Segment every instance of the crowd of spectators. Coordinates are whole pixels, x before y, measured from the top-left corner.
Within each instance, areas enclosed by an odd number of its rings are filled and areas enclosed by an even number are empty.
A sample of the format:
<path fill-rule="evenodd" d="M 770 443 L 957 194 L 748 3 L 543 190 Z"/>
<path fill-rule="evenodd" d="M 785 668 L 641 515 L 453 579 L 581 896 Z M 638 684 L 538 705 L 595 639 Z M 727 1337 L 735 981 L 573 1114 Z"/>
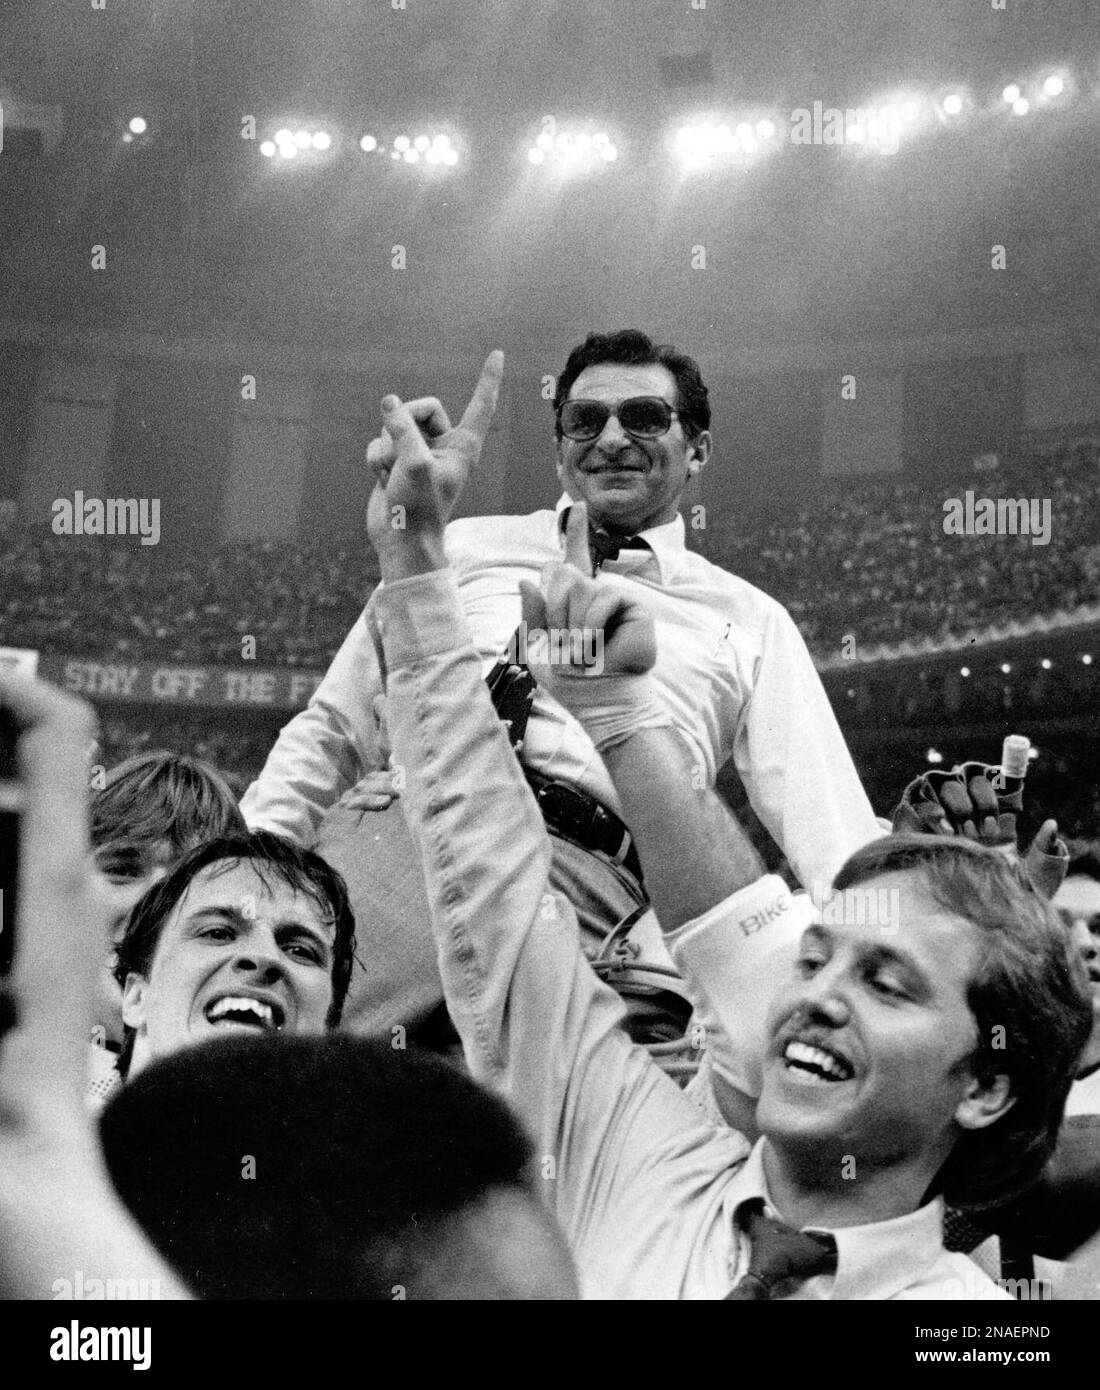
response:
<path fill-rule="evenodd" d="M 847 634 L 854 635 L 861 649 L 979 631 L 1008 622 L 1100 602 L 1100 552 L 1094 519 L 1100 514 L 1099 440 L 1085 440 L 1030 453 L 1014 463 L 965 471 L 939 481 L 888 478 L 826 481 L 814 500 L 736 535 L 717 528 L 689 534 L 709 558 L 773 595 L 788 608 L 816 656 L 835 656 Z M 244 638 L 254 637 L 256 666 L 324 670 L 377 582 L 376 562 L 367 545 L 259 541 L 231 543 L 213 551 L 139 546 L 132 538 L 68 537 L 20 526 L 10 505 L 0 511 L 0 644 L 103 660 L 240 663 Z M 243 729 L 195 717 L 171 720 L 115 709 L 103 739 L 108 763 L 162 745 L 210 759 L 242 785 L 256 775 L 274 738 L 277 720 Z M 944 533 L 944 502 L 971 489 L 976 496 L 1050 499 L 1051 543 L 1035 546 L 1030 535 L 958 536 Z"/>
<path fill-rule="evenodd" d="M 1100 569 L 1095 518 L 1100 514 L 1100 475 L 1095 444 L 1090 452 L 1069 446 L 1053 456 L 1031 455 L 1012 466 L 961 472 L 944 481 L 848 479 L 831 483 L 812 501 L 774 521 L 739 533 L 716 532 L 702 543 L 707 557 L 780 599 L 790 611 L 815 655 L 836 655 L 845 634 L 855 634 L 862 648 L 874 643 L 893 645 L 981 630 L 1037 615 L 1046 615 L 1100 602 Z M 944 533 L 944 503 L 954 497 L 962 503 L 968 490 L 980 498 L 1033 498 L 1050 504 L 1050 543 L 1037 544 L 1027 535 L 957 535 Z"/>
<path fill-rule="evenodd" d="M 845 634 L 856 632 L 862 645 L 936 639 L 1100 601 L 1100 555 L 1094 523 L 1100 511 L 1100 476 L 1094 444 L 1091 454 L 1078 448 L 989 471 L 963 472 L 943 482 L 886 479 L 833 482 L 795 511 L 734 534 L 718 528 L 691 534 L 710 558 L 778 598 L 789 609 L 816 655 L 834 654 Z M 18 527 L 9 518 L 0 539 L 0 643 L 81 657 L 236 664 L 241 658 L 243 637 L 255 637 L 257 664 L 324 670 L 378 579 L 367 546 L 271 541 L 233 543 L 212 551 L 141 547 L 130 539 L 65 537 Z M 1037 546 L 1028 535 L 959 536 L 944 533 L 944 502 L 969 490 L 977 497 L 1025 497 L 1050 502 L 1051 543 Z"/>

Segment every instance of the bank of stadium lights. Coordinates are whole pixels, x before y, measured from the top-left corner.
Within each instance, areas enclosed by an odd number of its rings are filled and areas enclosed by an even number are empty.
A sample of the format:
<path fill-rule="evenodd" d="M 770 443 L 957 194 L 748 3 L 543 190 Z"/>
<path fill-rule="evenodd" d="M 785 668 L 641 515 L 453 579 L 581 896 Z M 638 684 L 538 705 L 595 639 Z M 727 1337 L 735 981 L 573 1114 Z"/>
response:
<path fill-rule="evenodd" d="M 705 170 L 740 155 L 754 155 L 775 142 L 778 131 L 775 122 L 768 118 L 762 118 L 755 121 L 742 120 L 733 124 L 726 122 L 699 121 L 683 125 L 676 132 L 673 143 L 675 156 L 686 170 Z"/>
<path fill-rule="evenodd" d="M 926 760 L 929 764 L 936 765 L 943 763 L 944 759 L 944 755 L 938 750 L 931 746 L 926 752 Z"/>
<path fill-rule="evenodd" d="M 313 151 L 323 153 L 331 149 L 333 143 L 331 135 L 325 129 L 313 130 L 302 128 L 293 131 L 288 127 L 283 127 L 275 132 L 274 137 L 261 142 L 259 149 L 261 155 L 269 159 L 277 157 L 283 160 L 297 159 L 301 154 Z"/>
<path fill-rule="evenodd" d="M 440 133 L 429 135 L 421 133 L 414 136 L 403 134 L 397 136 L 389 153 L 391 158 L 410 165 L 453 166 L 459 163 L 459 154 L 447 134 Z M 384 154 L 385 148 L 376 144 L 375 148 Z"/>
<path fill-rule="evenodd" d="M 373 133 L 364 133 L 357 142 L 361 152 L 368 155 L 387 156 L 393 161 L 405 164 L 439 167 L 453 167 L 459 163 L 460 154 L 448 134 L 443 133 L 410 135 L 403 133 L 394 138 L 392 145 L 388 145 Z"/>
<path fill-rule="evenodd" d="M 1002 101 L 1018 116 L 1024 116 L 1041 107 L 1062 105 L 1072 97 L 1074 90 L 1074 80 L 1068 69 L 1050 71 L 1036 77 L 1027 84 L 1026 88 L 1019 82 L 1012 82 L 1005 86 L 1001 94 Z"/>
<path fill-rule="evenodd" d="M 614 162 L 618 157 L 618 149 L 605 131 L 593 131 L 585 129 L 555 129 L 542 130 L 527 152 L 528 161 L 535 166 L 548 165 L 567 172 L 583 172 Z"/>

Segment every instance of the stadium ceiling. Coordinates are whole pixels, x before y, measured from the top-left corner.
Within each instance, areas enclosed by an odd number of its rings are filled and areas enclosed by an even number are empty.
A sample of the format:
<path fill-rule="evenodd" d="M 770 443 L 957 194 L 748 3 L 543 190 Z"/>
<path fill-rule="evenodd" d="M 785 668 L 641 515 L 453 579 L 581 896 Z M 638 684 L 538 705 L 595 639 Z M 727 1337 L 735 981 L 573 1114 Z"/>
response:
<path fill-rule="evenodd" d="M 641 319 L 698 325 L 700 333 L 812 338 L 967 328 L 1090 313 L 1100 306 L 1094 231 L 1100 195 L 1091 171 L 1099 120 L 1100 41 L 1093 0 L 1006 0 L 1006 10 L 949 0 L 704 0 L 460 0 L 238 0 L 103 0 L 6 0 L 0 35 L 0 100 L 44 112 L 42 142 L 0 156 L 0 313 L 200 332 L 215 324 L 273 336 L 351 342 L 385 322 L 448 334 L 510 315 L 529 322 Z M 841 163 L 819 150 L 734 177 L 680 185 L 661 159 L 662 131 L 697 112 L 868 103 L 905 88 L 931 94 L 957 82 L 988 94 L 1036 70 L 1076 63 L 1081 100 L 1025 129 L 987 122 L 915 146 L 889 164 Z M 621 156 L 603 178 L 556 191 L 535 183 L 524 155 L 544 117 L 595 122 L 611 132 Z M 417 128 L 454 130 L 465 157 L 446 183 L 398 182 L 376 161 L 348 159 L 363 132 Z M 246 114 L 266 133 L 283 124 L 334 131 L 331 155 L 283 177 L 239 135 Z M 92 243 L 110 246 L 112 283 L 86 273 Z M 1007 245 L 1010 275 L 998 281 L 989 272 L 989 246 Z M 708 274 L 691 274 L 691 246 L 707 246 Z M 409 262 L 403 279 L 392 271 L 391 247 L 403 245 Z M 147 133 L 121 143 L 135 114 L 148 121 Z"/>

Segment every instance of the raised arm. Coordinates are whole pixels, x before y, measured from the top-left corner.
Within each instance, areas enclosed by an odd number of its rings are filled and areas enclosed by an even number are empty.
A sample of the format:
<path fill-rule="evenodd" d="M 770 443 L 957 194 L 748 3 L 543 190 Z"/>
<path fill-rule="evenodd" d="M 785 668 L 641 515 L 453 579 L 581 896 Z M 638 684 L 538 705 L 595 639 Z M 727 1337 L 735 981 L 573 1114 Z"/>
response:
<path fill-rule="evenodd" d="M 809 915 L 808 905 L 794 899 L 780 878 L 765 875 L 764 865 L 740 824 L 715 791 L 701 785 L 686 749 L 663 711 L 646 674 L 648 654 L 638 649 L 631 668 L 607 674 L 567 664 L 532 663 L 537 678 L 584 726 L 608 767 L 644 868 L 647 888 L 673 958 L 687 981 L 717 1080 L 714 1090 L 728 1123 L 753 1136 L 766 1011 L 776 977 L 787 967 Z M 585 504 L 574 504 L 567 522 L 565 563 L 547 566 L 540 589 L 523 584 L 524 618 L 529 631 L 582 631 L 586 628 L 604 636 L 609 618 L 617 624 L 619 642 L 632 624 L 644 632 L 645 613 L 591 577 Z"/>
<path fill-rule="evenodd" d="M 387 761 L 375 714 L 382 687 L 374 646 L 362 614 L 342 644 L 309 704 L 282 729 L 259 776 L 246 791 L 240 806 L 250 829 L 268 829 L 290 837 L 307 846 L 312 845 L 324 814 L 367 774 L 383 770 Z M 429 440 L 441 438 L 450 430 L 450 422 L 438 398 L 426 397 L 408 403 L 406 409 Z M 393 464 L 393 441 L 386 429 L 368 445 L 367 462 L 372 466 Z M 390 798 L 380 799 L 367 790 L 363 807 L 369 810 L 387 804 Z"/>

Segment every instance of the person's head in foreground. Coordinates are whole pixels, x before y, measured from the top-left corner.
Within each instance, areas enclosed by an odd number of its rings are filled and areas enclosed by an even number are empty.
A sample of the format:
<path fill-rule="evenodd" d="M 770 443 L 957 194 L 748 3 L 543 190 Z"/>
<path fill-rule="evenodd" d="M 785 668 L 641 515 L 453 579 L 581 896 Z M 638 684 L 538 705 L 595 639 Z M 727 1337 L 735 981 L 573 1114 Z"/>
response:
<path fill-rule="evenodd" d="M 425 1053 L 395 1050 L 385 1043 L 333 1034 L 323 1038 L 265 1036 L 220 1038 L 161 1060 L 120 1091 L 101 1117 L 101 1134 L 110 1176 L 123 1199 L 161 1254 L 202 1298 L 529 1299 L 577 1297 L 575 1274 L 566 1243 L 535 1193 L 530 1143 L 504 1104 L 452 1067 Z"/>
<path fill-rule="evenodd" d="M 1092 1037 L 1081 1059 L 1082 1070 L 1100 1064 L 1100 853 L 1094 845 L 1090 845 L 1071 856 L 1065 878 L 1051 902 L 1070 932 L 1073 944 L 1080 954 L 1088 976 L 1092 1001 L 1094 1019 Z"/>
<path fill-rule="evenodd" d="M 557 381 L 554 402 L 558 479 L 573 501 L 587 501 L 591 524 L 619 534 L 633 533 L 674 520 L 686 482 L 706 465 L 711 448 L 709 396 L 695 361 L 671 346 L 655 344 L 639 330 L 628 329 L 608 334 L 590 334 L 583 344 L 573 349 Z"/>
<path fill-rule="evenodd" d="M 873 842 L 851 856 L 835 879 L 833 907 L 803 937 L 793 978 L 773 1001 L 757 1122 L 770 1147 L 771 1178 L 836 1191 L 861 1189 L 872 1220 L 898 1216 L 940 1193 L 952 1207 L 978 1210 L 1005 1201 L 1036 1179 L 1051 1152 L 1092 1015 L 1078 962 L 1052 909 L 997 852 L 957 839 L 900 834 Z"/>
<path fill-rule="evenodd" d="M 146 893 L 129 917 L 117 949 L 116 978 L 123 991 L 122 1014 L 127 1036 L 119 1070 L 131 1076 L 154 1060 L 187 1045 L 226 1033 L 316 1033 L 338 1025 L 350 978 L 354 945 L 354 925 L 342 877 L 318 856 L 270 832 L 258 831 L 208 841 L 194 849 Z"/>

